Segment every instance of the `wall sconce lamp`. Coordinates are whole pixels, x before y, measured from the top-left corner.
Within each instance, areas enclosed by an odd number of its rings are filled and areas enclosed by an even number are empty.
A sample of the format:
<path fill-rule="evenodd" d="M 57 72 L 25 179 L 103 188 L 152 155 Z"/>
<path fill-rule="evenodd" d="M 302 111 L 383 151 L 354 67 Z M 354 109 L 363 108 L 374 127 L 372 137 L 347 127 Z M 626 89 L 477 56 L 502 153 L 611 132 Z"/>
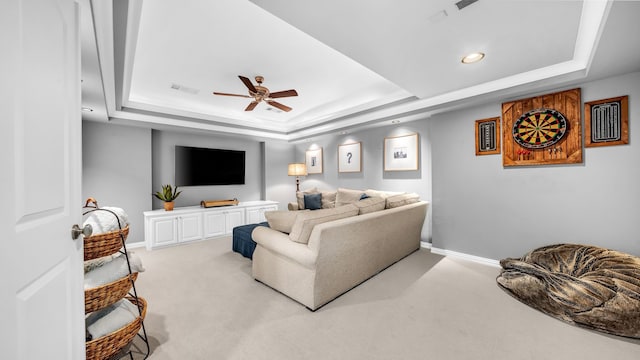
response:
<path fill-rule="evenodd" d="M 306 166 L 304 163 L 290 163 L 292 164 L 288 164 L 288 175 L 291 176 L 296 176 L 296 192 L 300 191 L 299 188 L 299 176 L 305 176 L 307 175 L 307 171 Z"/>

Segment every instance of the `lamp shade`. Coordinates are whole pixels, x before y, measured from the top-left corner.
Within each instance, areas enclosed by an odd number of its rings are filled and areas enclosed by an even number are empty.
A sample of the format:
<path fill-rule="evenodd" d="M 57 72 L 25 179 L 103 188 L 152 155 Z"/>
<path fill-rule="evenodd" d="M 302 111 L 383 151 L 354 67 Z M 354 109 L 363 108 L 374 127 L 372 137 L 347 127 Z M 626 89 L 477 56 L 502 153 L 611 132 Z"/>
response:
<path fill-rule="evenodd" d="M 290 163 L 292 164 L 288 164 L 288 175 L 291 176 L 305 176 L 307 175 L 307 171 L 306 166 L 304 163 Z"/>

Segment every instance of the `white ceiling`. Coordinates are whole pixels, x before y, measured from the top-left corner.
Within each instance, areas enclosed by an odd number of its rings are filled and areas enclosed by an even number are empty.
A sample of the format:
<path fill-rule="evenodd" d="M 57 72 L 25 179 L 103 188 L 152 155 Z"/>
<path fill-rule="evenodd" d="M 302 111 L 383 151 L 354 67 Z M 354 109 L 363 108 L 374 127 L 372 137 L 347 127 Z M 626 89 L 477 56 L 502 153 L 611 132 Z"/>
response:
<path fill-rule="evenodd" d="M 459 11 L 455 0 L 351 1 L 267 0 L 164 0 L 117 2 L 82 0 L 83 10 L 83 106 L 93 108 L 93 112 L 83 112 L 84 119 L 158 128 L 175 127 L 295 141 L 319 134 L 387 124 L 392 120 L 408 121 L 425 118 L 435 113 L 487 101 L 497 101 L 574 84 L 589 79 L 640 70 L 640 44 L 629 36 L 640 33 L 640 3 L 633 1 L 570 1 L 480 0 Z M 252 112 L 243 111 L 251 99 L 212 95 L 213 91 L 247 95 L 247 89 L 239 79 L 238 74 L 253 79 L 257 74 L 265 77 L 263 85 L 273 91 L 296 89 L 300 96 L 275 99 L 294 109 L 284 113 L 262 102 Z M 486 53 L 484 61 L 467 65 L 461 63 L 461 57 L 474 50 Z"/>

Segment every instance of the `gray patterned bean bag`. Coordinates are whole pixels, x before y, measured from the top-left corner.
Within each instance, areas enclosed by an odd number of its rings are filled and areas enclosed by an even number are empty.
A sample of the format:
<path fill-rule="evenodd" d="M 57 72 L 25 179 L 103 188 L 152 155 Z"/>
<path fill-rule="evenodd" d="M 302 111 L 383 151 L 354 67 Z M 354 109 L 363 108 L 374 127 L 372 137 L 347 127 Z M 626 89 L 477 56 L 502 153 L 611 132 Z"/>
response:
<path fill-rule="evenodd" d="M 496 280 L 499 286 L 508 293 L 525 304 L 561 320 L 591 329 L 611 334 L 640 339 L 640 258 L 624 253 L 597 247 L 568 244 L 560 244 L 543 247 L 532 251 L 519 259 L 509 258 L 501 260 L 502 271 Z"/>

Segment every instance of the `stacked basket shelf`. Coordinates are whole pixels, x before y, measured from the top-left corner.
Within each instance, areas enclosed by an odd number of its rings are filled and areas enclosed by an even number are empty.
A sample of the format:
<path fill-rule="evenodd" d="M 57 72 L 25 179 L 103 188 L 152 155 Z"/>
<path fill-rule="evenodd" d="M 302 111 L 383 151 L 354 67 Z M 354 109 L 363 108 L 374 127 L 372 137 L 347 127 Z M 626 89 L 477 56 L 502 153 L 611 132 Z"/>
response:
<path fill-rule="evenodd" d="M 119 230 L 89 236 L 84 238 L 84 260 L 87 261 L 115 254 L 119 251 L 126 259 L 130 274 L 122 278 L 107 284 L 98 287 L 85 290 L 85 315 L 97 311 L 115 303 L 124 298 L 136 305 L 139 311 L 139 315 L 134 321 L 107 335 L 86 342 L 86 360 L 100 360 L 111 359 L 125 348 L 138 335 L 146 345 L 145 360 L 149 353 L 149 345 L 143 321 L 146 315 L 147 303 L 143 298 L 137 296 L 135 285 L 138 273 L 131 271 L 131 265 L 126 248 L 126 241 L 129 231 L 128 224 L 123 228 L 117 215 L 110 210 L 98 208 L 96 200 L 89 199 L 84 207 L 93 209 L 85 211 L 85 215 L 94 211 L 107 211 L 113 214 L 118 220 Z M 128 352 L 129 357 L 133 358 L 132 353 Z M 94 206 L 88 205 L 92 202 Z"/>

